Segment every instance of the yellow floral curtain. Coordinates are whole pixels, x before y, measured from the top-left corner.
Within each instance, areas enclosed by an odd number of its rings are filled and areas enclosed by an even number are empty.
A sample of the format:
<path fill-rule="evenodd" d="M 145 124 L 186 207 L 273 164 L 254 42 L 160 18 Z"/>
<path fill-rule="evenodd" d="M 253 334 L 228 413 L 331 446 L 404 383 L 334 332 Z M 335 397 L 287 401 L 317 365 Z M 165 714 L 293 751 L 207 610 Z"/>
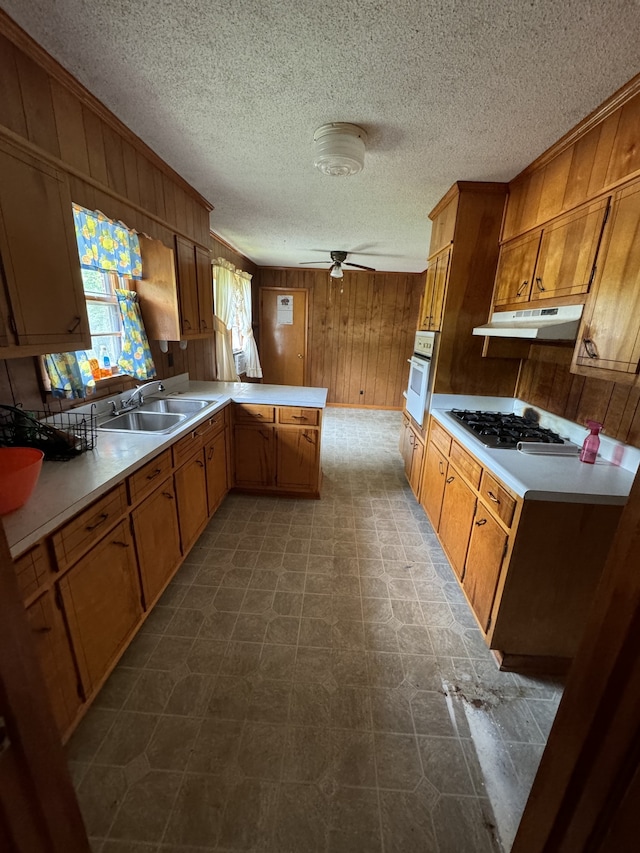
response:
<path fill-rule="evenodd" d="M 142 265 L 139 241 L 136 233 L 121 223 L 107 218 L 99 211 L 92 211 L 73 203 L 73 210 L 75 229 L 81 266 L 85 268 L 116 272 L 118 275 L 138 279 L 142 278 Z"/>

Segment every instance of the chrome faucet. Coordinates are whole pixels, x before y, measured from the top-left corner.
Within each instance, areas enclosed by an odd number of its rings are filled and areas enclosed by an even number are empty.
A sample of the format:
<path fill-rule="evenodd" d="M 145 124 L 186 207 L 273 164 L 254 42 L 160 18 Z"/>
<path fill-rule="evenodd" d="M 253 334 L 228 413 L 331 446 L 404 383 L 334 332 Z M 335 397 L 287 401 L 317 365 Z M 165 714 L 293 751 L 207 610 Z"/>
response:
<path fill-rule="evenodd" d="M 127 399 L 122 401 L 120 405 L 120 411 L 127 411 L 134 408 L 138 408 L 144 403 L 143 389 L 149 388 L 149 385 L 154 384 L 155 380 L 154 381 L 137 387 Z M 165 390 L 163 383 L 159 381 L 156 391 L 160 392 Z M 112 405 L 115 410 L 115 404 L 112 404 Z M 115 414 L 114 410 L 111 414 Z"/>

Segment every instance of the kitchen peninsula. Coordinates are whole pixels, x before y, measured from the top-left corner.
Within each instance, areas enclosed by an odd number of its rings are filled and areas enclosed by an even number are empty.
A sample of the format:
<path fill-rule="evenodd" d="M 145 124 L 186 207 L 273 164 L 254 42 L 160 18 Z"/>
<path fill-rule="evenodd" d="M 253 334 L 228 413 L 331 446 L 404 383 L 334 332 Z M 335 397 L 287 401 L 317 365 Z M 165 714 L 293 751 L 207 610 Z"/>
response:
<path fill-rule="evenodd" d="M 231 487 L 255 493 L 318 499 L 321 485 L 320 440 L 327 389 L 216 382 L 190 382 L 185 374 L 164 380 L 162 397 L 199 400 L 208 403 L 168 434 L 100 431 L 100 426 L 110 420 L 110 403 L 121 399 L 101 400 L 96 405 L 99 428 L 96 447 L 68 462 L 46 462 L 33 495 L 24 507 L 3 518 L 19 586 L 36 642 L 57 725 L 64 739 L 69 736 L 198 538 Z M 158 383 L 147 383 L 148 393 L 158 393 Z"/>

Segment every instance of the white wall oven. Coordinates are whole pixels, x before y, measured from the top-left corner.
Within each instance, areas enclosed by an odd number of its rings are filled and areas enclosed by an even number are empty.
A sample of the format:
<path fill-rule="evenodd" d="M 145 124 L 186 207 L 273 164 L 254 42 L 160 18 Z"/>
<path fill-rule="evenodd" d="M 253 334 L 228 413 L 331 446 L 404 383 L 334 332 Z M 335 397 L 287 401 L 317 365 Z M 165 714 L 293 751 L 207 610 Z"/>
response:
<path fill-rule="evenodd" d="M 410 366 L 408 387 L 405 393 L 407 411 L 421 428 L 428 408 L 431 387 L 430 374 L 431 363 L 435 353 L 436 334 L 432 332 L 418 331 L 415 337 L 413 354 L 409 361 Z"/>

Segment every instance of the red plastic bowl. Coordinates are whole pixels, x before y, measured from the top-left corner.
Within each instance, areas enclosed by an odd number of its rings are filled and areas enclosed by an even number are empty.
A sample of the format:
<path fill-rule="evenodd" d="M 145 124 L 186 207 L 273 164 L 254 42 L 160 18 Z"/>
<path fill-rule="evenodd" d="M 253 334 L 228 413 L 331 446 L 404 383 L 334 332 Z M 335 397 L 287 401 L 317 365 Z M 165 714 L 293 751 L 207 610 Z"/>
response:
<path fill-rule="evenodd" d="M 4 515 L 18 509 L 26 503 L 34 489 L 41 470 L 44 453 L 36 448 L 21 447 L 0 448 L 0 515 Z"/>

